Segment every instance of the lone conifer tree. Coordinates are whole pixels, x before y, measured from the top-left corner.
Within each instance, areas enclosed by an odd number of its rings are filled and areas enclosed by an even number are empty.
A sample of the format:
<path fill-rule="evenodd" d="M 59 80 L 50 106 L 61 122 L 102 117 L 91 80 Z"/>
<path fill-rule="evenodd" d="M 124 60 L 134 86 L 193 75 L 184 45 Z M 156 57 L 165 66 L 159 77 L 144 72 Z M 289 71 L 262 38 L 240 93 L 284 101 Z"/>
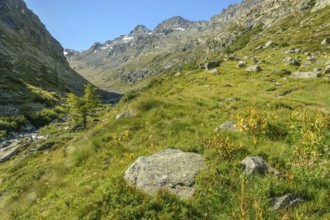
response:
<path fill-rule="evenodd" d="M 69 107 L 70 114 L 74 120 L 77 124 L 82 124 L 84 129 L 86 128 L 87 124 L 87 117 L 95 114 L 95 111 L 100 102 L 98 95 L 96 93 L 96 88 L 95 88 L 90 84 L 86 84 L 85 86 L 84 95 L 83 97 L 79 97 L 72 93 L 68 94 L 67 102 Z"/>

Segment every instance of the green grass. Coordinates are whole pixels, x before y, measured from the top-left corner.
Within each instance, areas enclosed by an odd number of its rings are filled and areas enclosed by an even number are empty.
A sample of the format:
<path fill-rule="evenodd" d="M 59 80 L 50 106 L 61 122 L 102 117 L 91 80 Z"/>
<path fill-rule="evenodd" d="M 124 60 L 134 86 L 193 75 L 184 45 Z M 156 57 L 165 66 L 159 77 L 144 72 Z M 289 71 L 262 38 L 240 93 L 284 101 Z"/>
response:
<path fill-rule="evenodd" d="M 288 55 L 281 50 L 300 45 L 305 49 L 313 49 L 317 45 L 299 44 L 293 40 L 299 37 L 292 32 L 290 45 L 280 49 L 271 48 L 254 51 L 255 46 L 265 43 L 261 35 L 267 35 L 280 45 L 278 36 L 267 29 L 254 36 L 249 36 L 249 44 L 241 50 L 235 51 L 238 57 L 254 55 L 263 60 L 260 65 L 264 71 L 257 73 L 250 73 L 236 67 L 238 61 L 224 61 L 218 69 L 220 74 L 212 74 L 206 71 L 196 70 L 182 70 L 182 75 L 174 77 L 172 71 L 142 82 L 133 89 L 140 88 L 135 93 L 127 94 L 116 107 L 102 106 L 99 110 L 97 118 L 91 119 L 87 130 L 76 133 L 63 129 L 71 124 L 52 124 L 41 129 L 42 134 L 51 134 L 50 142 L 55 142 L 55 147 L 42 152 L 28 150 L 43 143 L 37 143 L 13 159 L 0 165 L 0 212 L 3 219 L 241 219 L 243 210 L 247 219 L 312 219 L 329 219 L 330 202 L 329 197 L 330 181 L 329 177 L 330 109 L 329 82 L 322 79 L 293 79 L 289 77 L 290 72 L 296 71 L 297 67 L 288 66 L 281 61 Z M 123 178 L 124 171 L 140 156 L 146 156 L 168 147 L 172 147 L 202 154 L 207 167 L 197 176 L 195 195 L 190 199 L 182 200 L 162 190 L 152 197 L 126 184 Z M 239 162 L 247 156 L 260 156 L 280 172 L 279 176 L 244 176 Z M 304 199 L 303 203 L 293 208 L 277 211 L 271 209 L 273 198 L 287 193 L 293 193 Z M 223 132 L 216 134 L 214 129 L 225 121 L 237 121 L 239 117 L 244 127 L 244 133 Z M 315 24 L 328 16 L 325 9 L 313 15 Z M 132 111 L 132 117 L 115 120 L 116 115 L 127 110 Z M 325 56 L 320 56 L 318 64 L 313 64 L 308 68 L 312 69 L 329 59 Z M 295 58 L 306 59 L 306 54 L 289 54 Z M 317 47 L 320 52 L 329 54 L 328 48 Z M 288 30 L 295 27 L 295 20 L 291 25 L 285 20 Z M 247 61 L 250 66 L 253 62 L 251 56 Z M 235 102 L 229 100 L 235 98 Z"/>

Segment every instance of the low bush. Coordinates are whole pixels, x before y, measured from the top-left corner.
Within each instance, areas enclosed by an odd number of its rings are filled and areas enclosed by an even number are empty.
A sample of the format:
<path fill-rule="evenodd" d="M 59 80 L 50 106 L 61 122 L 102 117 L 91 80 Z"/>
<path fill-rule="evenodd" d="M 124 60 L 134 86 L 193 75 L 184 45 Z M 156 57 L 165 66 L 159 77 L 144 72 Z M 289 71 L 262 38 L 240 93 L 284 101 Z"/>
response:
<path fill-rule="evenodd" d="M 28 120 L 29 120 L 31 124 L 37 128 L 43 127 L 44 126 L 50 123 L 50 122 L 58 117 L 58 114 L 52 109 L 46 108 L 41 111 L 37 112 L 36 112 L 26 116 Z"/>

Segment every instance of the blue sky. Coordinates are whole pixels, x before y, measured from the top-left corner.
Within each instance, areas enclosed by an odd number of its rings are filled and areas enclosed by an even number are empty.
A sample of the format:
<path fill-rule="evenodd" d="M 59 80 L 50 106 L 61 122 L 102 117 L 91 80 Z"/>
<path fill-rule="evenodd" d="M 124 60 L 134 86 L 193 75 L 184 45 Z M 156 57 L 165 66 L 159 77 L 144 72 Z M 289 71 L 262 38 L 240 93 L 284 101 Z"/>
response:
<path fill-rule="evenodd" d="M 94 42 L 102 42 L 113 39 L 123 34 L 128 34 L 136 25 L 141 24 L 152 30 L 161 22 L 167 19 L 178 15 L 192 21 L 203 20 L 209 21 L 212 16 L 219 13 L 223 9 L 228 7 L 228 5 L 240 2 L 243 0 L 229 0 L 225 1 L 219 0 L 127 0 L 34 0 L 25 0 L 28 6 L 42 21 L 50 32 L 62 45 L 65 48 L 80 50 L 88 49 Z"/>

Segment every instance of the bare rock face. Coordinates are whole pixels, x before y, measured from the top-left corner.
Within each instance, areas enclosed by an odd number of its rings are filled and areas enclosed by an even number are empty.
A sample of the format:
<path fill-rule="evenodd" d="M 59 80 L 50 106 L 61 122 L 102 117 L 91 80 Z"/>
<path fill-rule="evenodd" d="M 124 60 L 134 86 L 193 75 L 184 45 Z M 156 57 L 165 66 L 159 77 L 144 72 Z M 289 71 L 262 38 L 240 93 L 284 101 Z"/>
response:
<path fill-rule="evenodd" d="M 184 152 L 176 149 L 168 148 L 152 155 L 148 157 L 139 157 L 136 162 L 131 165 L 126 171 L 124 177 L 127 182 L 133 185 L 151 195 L 154 195 L 159 189 L 165 189 L 177 195 L 182 198 L 188 198 L 192 196 L 194 191 L 195 177 L 205 167 L 203 158 L 200 154 Z"/>

